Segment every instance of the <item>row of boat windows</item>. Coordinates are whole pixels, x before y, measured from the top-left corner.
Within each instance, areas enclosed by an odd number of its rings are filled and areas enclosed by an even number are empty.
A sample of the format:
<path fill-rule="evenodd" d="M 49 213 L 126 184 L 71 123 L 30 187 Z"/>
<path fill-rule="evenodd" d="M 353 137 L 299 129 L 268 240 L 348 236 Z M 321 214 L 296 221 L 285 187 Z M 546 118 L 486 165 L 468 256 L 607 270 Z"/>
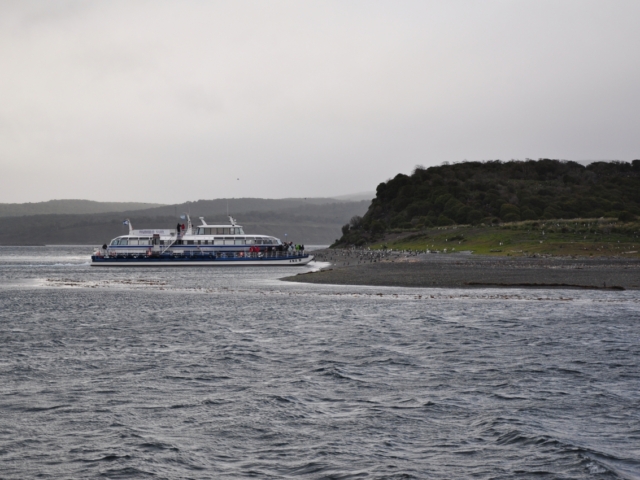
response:
<path fill-rule="evenodd" d="M 278 243 L 275 238 L 269 238 L 238 237 L 234 238 L 216 238 L 209 240 L 186 240 L 180 241 L 180 245 L 277 245 Z M 137 238 L 116 238 L 111 243 L 112 246 L 141 246 L 152 245 L 152 238 L 146 238 L 141 237 Z M 173 240 L 160 240 L 158 245 L 167 246 L 173 243 Z"/>
<path fill-rule="evenodd" d="M 244 235 L 244 231 L 241 227 L 225 228 L 216 228 L 202 227 L 198 227 L 196 231 L 197 236 L 198 235 L 236 235 L 234 234 Z"/>

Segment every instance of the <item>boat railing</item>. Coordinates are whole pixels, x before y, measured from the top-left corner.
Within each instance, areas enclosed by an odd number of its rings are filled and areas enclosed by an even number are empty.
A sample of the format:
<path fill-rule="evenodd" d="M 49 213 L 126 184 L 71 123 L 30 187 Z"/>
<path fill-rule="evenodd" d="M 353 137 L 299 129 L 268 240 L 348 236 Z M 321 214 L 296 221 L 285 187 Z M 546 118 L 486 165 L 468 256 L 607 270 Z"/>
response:
<path fill-rule="evenodd" d="M 304 257 L 308 254 L 305 250 L 283 251 L 267 251 L 257 252 L 235 251 L 231 252 L 227 251 L 183 251 L 177 252 L 175 251 L 167 252 L 166 249 L 160 252 L 155 252 L 150 249 L 144 252 L 132 252 L 112 250 L 107 251 L 108 256 L 112 258 L 130 258 L 163 257 L 198 258 L 235 259 L 249 258 L 260 259 L 293 258 L 299 258 Z"/>

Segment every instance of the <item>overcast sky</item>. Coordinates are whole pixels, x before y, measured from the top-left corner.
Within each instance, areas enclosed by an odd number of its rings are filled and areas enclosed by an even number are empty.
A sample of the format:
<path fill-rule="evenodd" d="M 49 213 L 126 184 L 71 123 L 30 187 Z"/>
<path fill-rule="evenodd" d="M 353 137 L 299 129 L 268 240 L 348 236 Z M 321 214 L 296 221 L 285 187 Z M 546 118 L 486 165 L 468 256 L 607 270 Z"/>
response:
<path fill-rule="evenodd" d="M 169 203 L 223 197 L 289 197 L 328 196 L 374 190 L 378 183 L 421 164 L 426 166 L 465 160 L 542 158 L 631 160 L 640 157 L 640 1 L 542 1 L 248 1 L 15 1 L 0 1 L 0 202 L 21 202 L 65 198 Z"/>

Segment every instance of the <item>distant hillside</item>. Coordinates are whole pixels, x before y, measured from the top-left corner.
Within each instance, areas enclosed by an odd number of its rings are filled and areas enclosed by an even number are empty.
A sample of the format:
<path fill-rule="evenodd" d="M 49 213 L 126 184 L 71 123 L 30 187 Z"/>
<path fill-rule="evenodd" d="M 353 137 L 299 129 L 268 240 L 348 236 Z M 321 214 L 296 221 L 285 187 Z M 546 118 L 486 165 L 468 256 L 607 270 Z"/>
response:
<path fill-rule="evenodd" d="M 342 229 L 343 235 L 339 243 L 362 245 L 380 238 L 385 232 L 417 229 L 458 224 L 489 224 L 527 220 L 615 217 L 625 221 L 633 220 L 640 212 L 640 159 L 632 162 L 594 162 L 585 166 L 575 162 L 543 159 L 536 161 L 508 161 L 469 162 L 426 168 L 417 168 L 412 175 L 399 174 L 391 180 L 378 185 L 375 198 L 363 218 L 354 218 Z"/>
<path fill-rule="evenodd" d="M 182 211 L 190 211 L 194 224 L 199 224 L 198 216 L 204 216 L 208 223 L 227 223 L 225 200 L 191 202 L 186 204 L 134 211 L 114 213 L 75 215 L 44 215 L 4 218 L 5 228 L 0 231 L 0 245 L 84 244 L 100 245 L 128 232 L 128 228 L 122 225 L 124 218 L 130 218 L 134 228 L 174 228 Z M 287 233 L 287 239 L 306 244 L 329 244 L 339 237 L 341 225 L 351 217 L 364 214 L 370 202 L 341 202 L 325 203 L 318 199 L 290 199 L 278 200 L 256 199 L 239 199 L 244 201 L 230 200 L 229 207 L 232 214 L 245 229 L 246 233 L 258 233 L 276 236 L 284 240 Z M 255 209 L 241 212 L 241 207 Z M 273 209 L 260 211 L 259 207 Z"/>
<path fill-rule="evenodd" d="M 111 212 L 119 212 L 133 210 L 142 210 L 160 206 L 161 204 L 133 202 L 99 202 L 87 200 L 79 200 L 70 199 L 66 200 L 52 200 L 44 202 L 30 203 L 10 203 L 0 204 L 0 217 L 25 216 L 55 214 L 93 214 Z"/>
<path fill-rule="evenodd" d="M 241 198 L 205 200 L 201 200 L 179 204 L 164 204 L 133 202 L 99 202 L 87 200 L 52 200 L 45 202 L 14 204 L 0 204 L 0 217 L 59 214 L 60 215 L 90 214 L 131 211 L 132 212 L 153 210 L 147 213 L 154 215 L 173 215 L 187 212 L 194 216 L 226 213 L 227 209 L 233 214 L 251 211 L 275 211 L 307 205 L 322 205 L 335 203 L 361 201 L 361 194 L 336 198 L 289 198 L 281 199 Z M 373 198 L 373 193 L 366 200 Z"/>
<path fill-rule="evenodd" d="M 201 200 L 173 205 L 165 205 L 148 210 L 145 209 L 145 215 L 158 216 L 174 216 L 179 215 L 184 212 L 188 213 L 195 219 L 199 216 L 226 215 L 227 210 L 234 216 L 247 212 L 257 212 L 264 211 L 274 212 L 293 208 L 317 205 L 352 203 L 347 200 L 339 200 L 332 198 L 295 198 L 275 199 L 253 198 L 234 198 L 228 199 L 222 198 L 211 200 Z"/>
<path fill-rule="evenodd" d="M 375 197 L 375 192 L 361 192 L 359 193 L 351 194 L 334 197 L 336 200 L 351 201 L 358 201 L 367 200 L 369 201 Z"/>

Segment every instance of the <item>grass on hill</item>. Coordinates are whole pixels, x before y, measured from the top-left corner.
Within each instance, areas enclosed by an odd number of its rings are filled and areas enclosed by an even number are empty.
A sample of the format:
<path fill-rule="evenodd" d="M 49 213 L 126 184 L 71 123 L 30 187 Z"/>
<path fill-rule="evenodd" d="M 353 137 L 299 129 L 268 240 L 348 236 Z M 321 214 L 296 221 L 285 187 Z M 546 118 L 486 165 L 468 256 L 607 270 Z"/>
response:
<path fill-rule="evenodd" d="M 517 256 L 538 254 L 543 255 L 574 256 L 620 256 L 626 258 L 640 258 L 640 222 L 623 223 L 612 219 L 574 219 L 570 220 L 531 221 L 508 223 L 494 226 L 482 225 L 476 226 L 464 225 L 428 228 L 410 232 L 390 232 L 381 240 L 369 246 L 374 249 L 414 250 L 423 251 L 429 250 L 444 253 L 471 251 L 476 254 Z"/>

